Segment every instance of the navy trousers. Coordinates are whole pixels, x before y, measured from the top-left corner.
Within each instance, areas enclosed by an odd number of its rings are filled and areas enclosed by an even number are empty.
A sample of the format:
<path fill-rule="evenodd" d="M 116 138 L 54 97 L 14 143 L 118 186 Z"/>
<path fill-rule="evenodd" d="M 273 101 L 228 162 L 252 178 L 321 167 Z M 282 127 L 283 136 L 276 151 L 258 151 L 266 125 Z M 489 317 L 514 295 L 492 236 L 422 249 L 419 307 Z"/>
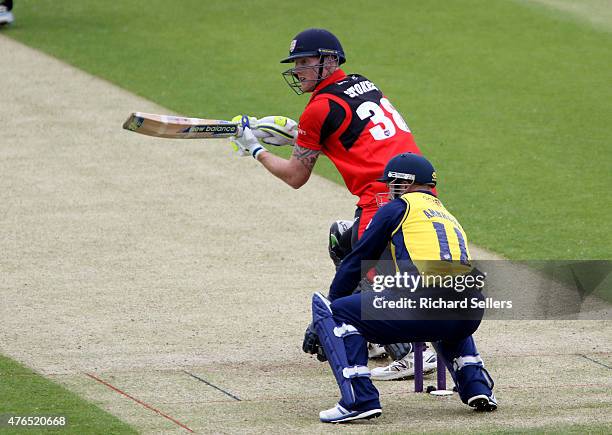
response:
<path fill-rule="evenodd" d="M 370 311 L 366 317 L 361 307 L 371 307 L 375 298 L 379 298 L 386 293 L 365 292 L 337 299 L 331 303 L 332 318 L 338 326 L 345 325 L 352 325 L 360 333 L 343 336 L 343 341 L 349 366 L 366 366 L 368 361 L 367 342 L 371 342 L 383 344 L 424 341 L 432 342 L 438 353 L 438 357 L 443 359 L 457 386 L 460 397 L 465 404 L 470 397 L 481 394 L 491 395 L 493 383 L 477 351 L 472 335 L 477 329 L 484 313 L 483 309 L 472 309 L 466 316 L 466 311 L 441 310 L 433 315 L 438 320 L 431 320 L 433 313 L 417 309 L 409 310 L 389 310 L 373 319 Z M 378 392 L 369 377 L 360 376 L 351 379 L 355 400 L 352 406 L 339 402 L 346 408 L 362 411 L 380 407 Z M 470 296 L 482 300 L 481 292 L 474 291 Z M 332 370 L 339 369 L 332 366 Z"/>

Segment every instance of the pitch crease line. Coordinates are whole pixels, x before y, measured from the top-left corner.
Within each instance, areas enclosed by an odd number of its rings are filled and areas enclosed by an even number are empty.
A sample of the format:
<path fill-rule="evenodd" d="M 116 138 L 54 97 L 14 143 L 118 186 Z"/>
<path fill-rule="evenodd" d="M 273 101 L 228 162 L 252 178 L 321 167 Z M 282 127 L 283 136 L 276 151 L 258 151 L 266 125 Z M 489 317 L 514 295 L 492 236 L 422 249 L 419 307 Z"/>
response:
<path fill-rule="evenodd" d="M 242 401 L 240 398 L 229 392 L 205 380 L 200 377 L 185 370 L 183 370 L 183 372 L 192 377 L 200 381 L 213 388 L 217 389 L 217 390 L 222 392 L 228 396 L 236 400 L 237 401 Z"/>
<path fill-rule="evenodd" d="M 106 386 L 116 392 L 132 400 L 146 408 L 171 421 L 181 427 L 194 434 L 194 431 L 182 423 L 150 405 L 134 397 L 105 381 L 89 373 L 85 373 L 85 375 Z"/>
<path fill-rule="evenodd" d="M 602 366 L 608 369 L 612 369 L 612 367 L 606 364 L 589 357 L 587 355 L 581 354 L 582 357 L 594 363 Z"/>

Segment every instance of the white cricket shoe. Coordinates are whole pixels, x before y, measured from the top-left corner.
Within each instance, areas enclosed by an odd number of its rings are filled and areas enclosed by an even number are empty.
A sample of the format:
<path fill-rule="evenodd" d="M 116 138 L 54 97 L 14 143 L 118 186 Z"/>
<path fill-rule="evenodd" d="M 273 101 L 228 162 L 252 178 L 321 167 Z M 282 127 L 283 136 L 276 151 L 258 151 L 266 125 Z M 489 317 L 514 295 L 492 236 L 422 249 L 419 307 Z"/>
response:
<path fill-rule="evenodd" d="M 479 412 L 491 412 L 497 410 L 497 403 L 494 394 L 491 394 L 490 396 L 484 395 L 478 395 L 470 398 L 467 402 L 468 406 L 473 407 Z"/>
<path fill-rule="evenodd" d="M 319 416 L 321 422 L 328 423 L 339 423 L 362 419 L 370 419 L 379 417 L 382 413 L 382 409 L 377 408 L 366 411 L 350 411 L 337 404 L 333 408 L 320 412 Z"/>
<path fill-rule="evenodd" d="M 388 366 L 375 368 L 371 370 L 371 379 L 381 381 L 397 380 L 414 377 L 414 353 L 410 352 L 403 358 L 393 362 Z M 426 374 L 435 371 L 437 367 L 437 354 L 431 350 L 427 349 L 423 353 L 423 373 Z"/>
<path fill-rule="evenodd" d="M 0 26 L 3 25 L 7 25 L 13 23 L 14 19 L 12 12 L 8 11 L 7 7 L 3 5 L 0 5 Z"/>
<path fill-rule="evenodd" d="M 387 354 L 385 349 L 384 346 L 377 344 L 372 343 L 368 343 L 368 358 L 371 359 L 381 358 L 386 357 Z"/>

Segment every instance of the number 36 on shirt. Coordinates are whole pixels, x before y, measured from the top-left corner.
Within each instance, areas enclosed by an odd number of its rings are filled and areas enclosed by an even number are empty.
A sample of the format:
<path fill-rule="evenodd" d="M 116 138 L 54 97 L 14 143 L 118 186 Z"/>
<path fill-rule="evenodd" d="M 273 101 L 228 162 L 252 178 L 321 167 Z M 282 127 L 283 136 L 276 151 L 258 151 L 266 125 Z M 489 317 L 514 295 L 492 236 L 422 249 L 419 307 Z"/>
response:
<path fill-rule="evenodd" d="M 367 101 L 358 106 L 356 112 L 362 121 L 369 118 L 376 125 L 368 130 L 375 140 L 383 140 L 391 137 L 395 135 L 398 128 L 409 133 L 411 132 L 408 126 L 402 117 L 393 106 L 388 99 L 384 97 L 380 99 L 380 104 L 371 101 Z M 385 111 L 391 114 L 390 118 Z"/>

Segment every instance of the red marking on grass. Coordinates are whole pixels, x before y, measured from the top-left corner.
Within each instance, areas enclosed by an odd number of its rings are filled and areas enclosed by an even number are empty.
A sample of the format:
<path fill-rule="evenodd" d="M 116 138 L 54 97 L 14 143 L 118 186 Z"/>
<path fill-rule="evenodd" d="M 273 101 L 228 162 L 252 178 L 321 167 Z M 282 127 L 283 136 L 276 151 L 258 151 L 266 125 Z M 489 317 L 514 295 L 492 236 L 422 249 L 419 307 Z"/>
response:
<path fill-rule="evenodd" d="M 85 375 L 106 386 L 116 392 L 132 400 L 146 408 L 173 422 L 174 423 L 192 433 L 194 433 L 194 431 L 182 423 L 150 405 L 138 399 L 115 387 L 109 383 L 89 373 L 85 373 Z"/>

